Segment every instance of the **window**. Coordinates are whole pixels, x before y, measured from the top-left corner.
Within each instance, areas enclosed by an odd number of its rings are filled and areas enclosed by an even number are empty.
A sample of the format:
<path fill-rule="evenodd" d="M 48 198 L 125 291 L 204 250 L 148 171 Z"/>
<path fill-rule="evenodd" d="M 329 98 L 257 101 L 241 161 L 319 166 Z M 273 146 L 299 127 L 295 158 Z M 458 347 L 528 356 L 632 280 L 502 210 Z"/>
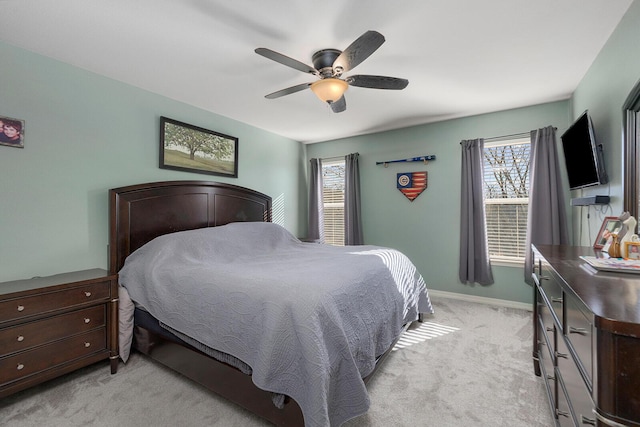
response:
<path fill-rule="evenodd" d="M 325 243 L 340 246 L 344 246 L 344 211 L 345 189 L 345 161 L 342 159 L 331 161 L 323 160 L 322 164 L 323 182 L 323 198 L 324 220 L 324 237 Z"/>
<path fill-rule="evenodd" d="M 526 236 L 529 193 L 530 138 L 523 138 L 484 144 L 484 171 L 483 184 L 489 254 L 493 261 L 522 262 L 526 254 Z"/>

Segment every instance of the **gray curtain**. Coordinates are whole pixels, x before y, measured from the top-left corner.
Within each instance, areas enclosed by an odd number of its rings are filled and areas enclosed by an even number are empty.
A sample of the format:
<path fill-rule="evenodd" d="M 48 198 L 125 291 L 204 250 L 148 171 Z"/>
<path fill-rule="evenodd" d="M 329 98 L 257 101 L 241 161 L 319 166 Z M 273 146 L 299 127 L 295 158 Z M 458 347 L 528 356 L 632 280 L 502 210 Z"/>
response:
<path fill-rule="evenodd" d="M 533 284 L 531 276 L 533 268 L 532 262 L 531 244 L 569 244 L 566 208 L 556 144 L 555 127 L 549 126 L 544 128 L 531 131 L 530 187 L 526 243 L 526 252 L 524 272 L 526 283 Z"/>
<path fill-rule="evenodd" d="M 345 245 L 363 245 L 363 239 L 361 215 L 360 188 L 358 153 L 353 153 L 345 156 L 345 205 L 344 209 L 345 221 Z"/>
<path fill-rule="evenodd" d="M 464 283 L 478 283 L 482 285 L 488 285 L 494 283 L 490 262 L 486 229 L 486 221 L 483 194 L 483 159 L 484 139 L 479 139 L 462 141 L 461 208 L 460 241 L 459 274 L 460 281 Z"/>
<path fill-rule="evenodd" d="M 323 191 L 322 168 L 321 159 L 314 158 L 310 160 L 310 174 L 308 218 L 308 233 L 307 238 L 317 240 L 324 242 L 324 224 L 323 201 Z"/>

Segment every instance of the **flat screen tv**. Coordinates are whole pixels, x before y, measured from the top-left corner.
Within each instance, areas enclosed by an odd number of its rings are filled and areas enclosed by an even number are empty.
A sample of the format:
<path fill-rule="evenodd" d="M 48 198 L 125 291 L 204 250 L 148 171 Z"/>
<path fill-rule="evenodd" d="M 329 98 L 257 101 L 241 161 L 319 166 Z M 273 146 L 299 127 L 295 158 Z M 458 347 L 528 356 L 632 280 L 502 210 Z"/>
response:
<path fill-rule="evenodd" d="M 570 190 L 580 189 L 585 187 L 603 184 L 607 183 L 608 179 L 604 167 L 604 163 L 602 153 L 602 146 L 596 143 L 592 122 L 587 110 L 576 119 L 576 120 L 561 137 Z"/>

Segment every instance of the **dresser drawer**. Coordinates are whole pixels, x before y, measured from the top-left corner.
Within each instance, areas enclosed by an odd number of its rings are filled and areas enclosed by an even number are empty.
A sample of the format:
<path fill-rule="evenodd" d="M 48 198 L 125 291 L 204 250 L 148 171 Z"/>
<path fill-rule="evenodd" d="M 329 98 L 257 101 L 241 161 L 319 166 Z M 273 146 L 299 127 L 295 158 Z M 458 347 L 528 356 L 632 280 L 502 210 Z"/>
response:
<path fill-rule="evenodd" d="M 555 412 L 556 418 L 560 426 L 575 427 L 574 419 L 572 415 L 568 398 L 562 382 L 559 378 L 561 377 L 556 373 L 557 379 L 557 406 Z"/>
<path fill-rule="evenodd" d="M 553 349 L 554 343 L 554 332 L 555 324 L 553 316 L 551 314 L 551 309 L 547 305 L 543 298 L 542 299 L 539 293 L 537 300 L 538 300 L 538 318 L 540 322 L 540 326 L 539 339 L 541 340 L 543 336 L 546 337 L 547 341 L 550 345 L 550 348 Z"/>
<path fill-rule="evenodd" d="M 12 327 L 5 328 L 0 330 L 0 357 L 61 339 L 100 327 L 104 327 L 106 323 L 105 305 L 101 305 L 92 307 L 57 316 L 27 323 Z"/>
<path fill-rule="evenodd" d="M 549 303 L 552 313 L 557 320 L 559 329 L 562 329 L 563 321 L 563 292 L 561 287 L 549 270 L 543 267 L 541 275 L 539 277 L 540 286 Z"/>
<path fill-rule="evenodd" d="M 580 308 L 579 302 L 573 298 L 568 296 L 565 298 L 566 312 L 566 329 L 564 332 L 569 342 L 570 350 L 572 350 L 579 362 L 581 368 L 584 372 L 589 388 L 592 388 L 593 368 L 593 324 Z"/>
<path fill-rule="evenodd" d="M 539 363 L 541 370 L 541 375 L 545 382 L 545 385 L 551 401 L 555 402 L 556 388 L 555 380 L 554 361 L 551 355 L 554 350 L 554 338 L 553 331 L 548 335 L 542 330 L 545 328 L 540 321 L 538 325 L 539 330 L 538 335 L 538 343 L 537 352 Z"/>
<path fill-rule="evenodd" d="M 106 351 L 106 327 L 62 340 L 9 356 L 0 359 L 0 385 L 14 381 L 76 359 L 101 351 Z"/>
<path fill-rule="evenodd" d="M 0 302 L 0 323 L 26 318 L 35 315 L 41 315 L 56 310 L 60 310 L 84 304 L 94 303 L 103 300 L 107 300 L 110 295 L 110 281 L 104 281 L 47 293 L 6 300 Z"/>
<path fill-rule="evenodd" d="M 594 406 L 589 389 L 588 389 L 582 374 L 578 368 L 575 360 L 569 351 L 565 341 L 562 337 L 558 337 L 558 342 L 557 351 L 559 355 L 557 359 L 557 368 L 562 380 L 563 385 L 567 395 L 571 397 L 570 405 L 577 424 L 580 426 L 596 425 L 596 419 L 593 412 Z"/>

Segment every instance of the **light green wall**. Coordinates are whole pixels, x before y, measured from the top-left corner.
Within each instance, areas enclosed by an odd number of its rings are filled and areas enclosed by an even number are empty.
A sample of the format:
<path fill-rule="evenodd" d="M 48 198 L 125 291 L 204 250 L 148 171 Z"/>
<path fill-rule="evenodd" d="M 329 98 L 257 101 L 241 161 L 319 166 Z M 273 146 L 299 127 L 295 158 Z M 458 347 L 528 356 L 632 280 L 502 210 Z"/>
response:
<path fill-rule="evenodd" d="M 532 288 L 525 284 L 523 268 L 493 266 L 495 284 L 488 286 L 462 284 L 458 279 L 461 159 L 459 142 L 464 139 L 499 136 L 525 132 L 550 125 L 557 126 L 559 134 L 567 128 L 569 105 L 568 100 L 547 104 L 430 124 L 381 133 L 313 144 L 307 147 L 308 158 L 341 156 L 353 152 L 360 153 L 362 205 L 365 243 L 397 248 L 407 254 L 417 266 L 431 289 L 523 302 L 532 302 Z M 396 187 L 396 173 L 424 170 L 428 171 L 428 188 L 411 203 Z M 375 162 L 435 154 L 438 158 L 425 165 L 421 163 L 398 163 L 383 167 Z"/>
<path fill-rule="evenodd" d="M 107 265 L 107 190 L 113 187 L 148 181 L 179 179 L 212 179 L 253 188 L 275 197 L 276 215 L 291 232 L 302 234 L 306 223 L 306 161 L 301 159 L 338 156 L 353 152 L 361 153 L 364 233 L 366 242 L 402 249 L 415 262 L 432 289 L 530 303 L 532 290 L 524 284 L 522 268 L 494 266 L 495 285 L 485 286 L 460 284 L 457 277 L 459 229 L 460 150 L 458 142 L 463 139 L 507 135 L 554 124 L 560 135 L 580 112 L 590 109 L 599 142 L 605 145 L 606 168 L 611 178 L 612 207 L 608 210 L 598 211 L 576 208 L 568 208 L 573 217 L 574 242 L 590 245 L 604 215 L 619 214 L 622 208 L 622 174 L 621 105 L 640 76 L 640 58 L 634 50 L 640 37 L 640 3 L 636 0 L 574 93 L 572 100 L 418 126 L 399 130 L 303 146 L 294 141 L 87 72 L 1 43 L 0 48 L 0 70 L 4 84 L 0 96 L 0 115 L 26 119 L 26 146 L 24 150 L 0 146 L 0 167 L 3 172 L 0 193 L 0 281 Z M 232 179 L 158 169 L 158 121 L 160 114 L 240 138 L 239 179 Z M 395 187 L 396 172 L 425 171 L 429 172 L 429 187 L 412 204 Z M 438 159 L 426 165 L 410 163 L 376 167 L 375 162 L 423 155 L 436 154 Z M 608 187 L 596 187 L 570 195 L 607 194 Z"/>
<path fill-rule="evenodd" d="M 569 101 L 560 102 L 448 121 L 383 133 L 315 144 L 308 147 L 308 157 L 330 157 L 358 151 L 361 155 L 364 234 L 367 243 L 396 247 L 406 252 L 416 264 L 432 289 L 524 302 L 531 302 L 531 289 L 522 282 L 522 268 L 493 266 L 495 285 L 485 286 L 461 284 L 457 278 L 459 227 L 460 156 L 458 143 L 461 139 L 496 136 L 521 132 L 548 125 L 556 125 L 558 138 L 581 112 L 588 109 L 592 117 L 598 142 L 604 145 L 606 167 L 611 184 L 572 192 L 566 190 L 569 219 L 573 244 L 591 246 L 604 216 L 621 214 L 622 208 L 622 105 L 631 89 L 640 78 L 640 56 L 636 54 L 640 33 L 640 2 L 635 1 L 598 56 Z M 429 188 L 411 204 L 395 187 L 396 172 L 429 171 Z M 584 208 L 568 206 L 570 197 L 611 194 L 611 206 Z M 425 166 L 413 163 L 393 165 L 386 169 L 374 163 L 378 161 L 418 156 L 436 153 L 437 160 Z"/>
<path fill-rule="evenodd" d="M 640 79 L 640 55 L 638 55 L 638 43 L 640 39 L 640 2 L 635 0 L 575 91 L 572 101 L 572 120 L 585 110 L 589 110 L 594 126 L 597 142 L 603 144 L 606 168 L 610 179 L 610 186 L 598 186 L 572 192 L 572 197 L 611 194 L 611 208 L 602 209 L 573 208 L 575 243 L 587 246 L 591 246 L 605 216 L 619 216 L 623 209 L 623 171 L 622 106 L 631 90 Z"/>
<path fill-rule="evenodd" d="M 299 233 L 299 200 L 305 196 L 303 168 L 304 146 L 297 142 L 85 71 L 0 42 L 0 73 L 3 83 L 0 95 L 0 115 L 26 120 L 24 149 L 0 146 L 0 275 L 0 281 L 52 274 L 72 270 L 107 266 L 108 220 L 108 188 L 160 180 L 211 180 L 235 184 L 255 189 L 274 197 L 275 217 L 293 233 Z M 239 175 L 237 179 L 158 169 L 159 119 L 162 115 L 239 138 Z"/>

